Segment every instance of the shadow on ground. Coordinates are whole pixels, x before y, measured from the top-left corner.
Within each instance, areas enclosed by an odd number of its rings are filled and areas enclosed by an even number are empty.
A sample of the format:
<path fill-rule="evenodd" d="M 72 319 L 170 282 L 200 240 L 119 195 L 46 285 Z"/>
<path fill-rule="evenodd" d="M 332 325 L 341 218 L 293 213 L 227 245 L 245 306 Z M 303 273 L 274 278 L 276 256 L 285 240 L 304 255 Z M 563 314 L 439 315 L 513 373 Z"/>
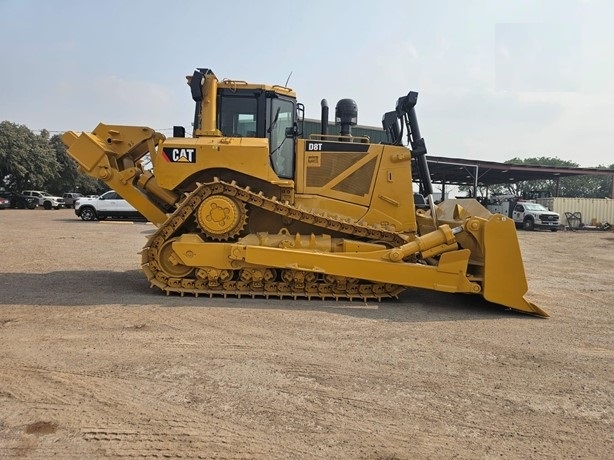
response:
<path fill-rule="evenodd" d="M 59 271 L 41 274 L 8 273 L 0 274 L 0 306 L 53 306 L 62 307 L 110 305 L 118 305 L 127 307 L 150 306 L 162 307 L 231 308 L 273 310 L 294 310 L 327 312 L 368 319 L 402 322 L 420 322 L 500 319 L 512 315 L 519 318 L 532 319 L 527 315 L 521 315 L 503 307 L 486 301 L 478 295 L 448 294 L 418 289 L 409 289 L 403 292 L 398 299 L 387 299 L 383 301 L 348 301 L 292 299 L 279 299 L 222 297 L 166 295 L 156 288 L 151 290 L 142 272 L 136 269 L 126 272 L 102 271 Z"/>

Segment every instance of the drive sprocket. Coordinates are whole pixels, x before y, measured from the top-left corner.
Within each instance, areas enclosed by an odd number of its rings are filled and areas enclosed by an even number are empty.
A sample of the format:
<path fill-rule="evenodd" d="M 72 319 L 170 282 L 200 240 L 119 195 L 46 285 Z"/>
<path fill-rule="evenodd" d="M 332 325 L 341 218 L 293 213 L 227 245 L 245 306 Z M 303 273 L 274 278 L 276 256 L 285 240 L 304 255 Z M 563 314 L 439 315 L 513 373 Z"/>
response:
<path fill-rule="evenodd" d="M 244 203 L 232 197 L 219 194 L 206 197 L 199 206 L 196 213 L 196 220 L 199 226 L 205 235 L 212 239 L 220 241 L 227 241 L 239 235 L 245 226 L 247 219 L 247 210 Z"/>

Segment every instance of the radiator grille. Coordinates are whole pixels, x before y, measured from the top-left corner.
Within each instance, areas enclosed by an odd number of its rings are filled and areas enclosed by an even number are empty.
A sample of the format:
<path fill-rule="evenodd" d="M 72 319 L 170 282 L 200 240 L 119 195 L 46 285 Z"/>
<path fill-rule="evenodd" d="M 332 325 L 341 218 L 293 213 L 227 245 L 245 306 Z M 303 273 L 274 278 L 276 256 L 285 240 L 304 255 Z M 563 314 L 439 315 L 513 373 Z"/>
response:
<path fill-rule="evenodd" d="M 368 194 L 376 164 L 376 158 L 373 158 L 334 187 L 333 190 L 347 193 L 355 195 L 364 196 Z"/>
<path fill-rule="evenodd" d="M 322 152 L 320 167 L 310 167 L 306 168 L 306 186 L 311 187 L 322 187 L 328 183 L 333 179 L 366 156 L 368 152 L 356 152 L 328 153 Z"/>

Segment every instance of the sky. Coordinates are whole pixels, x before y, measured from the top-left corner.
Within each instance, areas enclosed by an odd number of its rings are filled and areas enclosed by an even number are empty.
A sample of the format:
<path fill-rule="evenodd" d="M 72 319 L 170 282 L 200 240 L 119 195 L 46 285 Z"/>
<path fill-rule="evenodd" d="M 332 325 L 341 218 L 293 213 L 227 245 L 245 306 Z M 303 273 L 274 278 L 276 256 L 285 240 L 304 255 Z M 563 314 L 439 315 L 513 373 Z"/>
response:
<path fill-rule="evenodd" d="M 387 0 L 322 1 L 235 0 L 231 2 L 140 0 L 0 0 L 0 119 L 53 132 L 93 130 L 99 122 L 149 126 L 170 136 L 173 125 L 183 125 L 190 132 L 194 106 L 185 78 L 197 67 L 211 68 L 218 77 L 259 83 L 287 85 L 294 89 L 309 118 L 320 118 L 320 99 L 327 98 L 333 114 L 336 101 L 349 97 L 357 101 L 359 125 L 380 126 L 383 113 L 394 109 L 397 99 L 412 90 L 420 93 L 416 109 L 421 132 L 430 155 L 495 161 L 546 156 L 575 162 L 583 167 L 614 164 L 614 2 L 607 0 Z"/>

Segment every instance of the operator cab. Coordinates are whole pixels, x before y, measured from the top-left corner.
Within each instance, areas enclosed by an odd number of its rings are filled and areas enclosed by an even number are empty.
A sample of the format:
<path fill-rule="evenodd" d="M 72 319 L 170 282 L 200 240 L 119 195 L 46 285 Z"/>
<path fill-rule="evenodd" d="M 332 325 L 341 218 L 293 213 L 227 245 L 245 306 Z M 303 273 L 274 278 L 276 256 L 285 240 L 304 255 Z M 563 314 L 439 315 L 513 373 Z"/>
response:
<path fill-rule="evenodd" d="M 225 80 L 220 83 L 210 69 L 197 69 L 188 80 L 196 106 L 194 122 L 194 136 L 221 136 L 235 138 L 268 138 L 271 166 L 279 177 L 289 179 L 294 178 L 295 146 L 292 134 L 295 130 L 297 114 L 297 106 L 295 93 L 287 87 L 250 84 L 246 82 Z"/>
<path fill-rule="evenodd" d="M 223 136 L 238 137 L 268 138 L 272 166 L 278 176 L 285 178 L 293 178 L 294 172 L 294 141 L 286 137 L 286 132 L 291 131 L 295 123 L 296 103 L 295 99 L 266 89 L 254 90 L 228 89 L 219 87 L 218 92 L 217 117 L 217 127 L 221 132 Z"/>

